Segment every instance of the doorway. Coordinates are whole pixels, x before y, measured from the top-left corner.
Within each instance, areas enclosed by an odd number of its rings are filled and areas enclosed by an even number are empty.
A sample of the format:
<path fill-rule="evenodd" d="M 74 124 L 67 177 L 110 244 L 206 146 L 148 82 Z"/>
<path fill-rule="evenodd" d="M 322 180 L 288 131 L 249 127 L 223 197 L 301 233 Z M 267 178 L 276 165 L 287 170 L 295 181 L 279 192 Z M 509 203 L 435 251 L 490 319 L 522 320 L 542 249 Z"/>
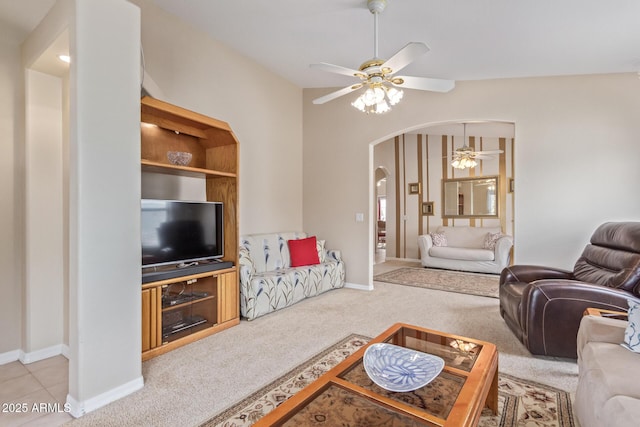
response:
<path fill-rule="evenodd" d="M 387 183 L 388 171 L 383 167 L 378 167 L 375 172 L 375 195 L 376 199 L 375 214 L 375 219 L 376 217 L 374 234 L 376 239 L 374 263 L 381 263 L 386 260 L 387 228 Z"/>

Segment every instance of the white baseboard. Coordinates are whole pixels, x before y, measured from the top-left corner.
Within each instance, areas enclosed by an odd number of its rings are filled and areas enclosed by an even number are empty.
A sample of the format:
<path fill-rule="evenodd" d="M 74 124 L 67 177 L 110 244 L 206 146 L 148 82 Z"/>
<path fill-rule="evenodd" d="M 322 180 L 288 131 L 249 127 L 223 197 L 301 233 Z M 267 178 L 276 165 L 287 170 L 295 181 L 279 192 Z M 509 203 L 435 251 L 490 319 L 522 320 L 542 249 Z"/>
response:
<path fill-rule="evenodd" d="M 416 262 L 420 262 L 421 260 L 422 259 L 405 258 L 387 257 L 385 257 L 385 261 L 397 261 Z"/>
<path fill-rule="evenodd" d="M 64 355 L 64 348 L 67 347 L 66 351 L 68 354 L 68 346 L 61 344 L 49 347 L 31 352 L 26 353 L 20 349 L 20 353 L 19 360 L 24 364 L 28 364 L 32 363 L 52 357 L 59 355 Z"/>
<path fill-rule="evenodd" d="M 0 354 L 0 366 L 15 361 L 19 361 L 23 364 L 28 364 L 59 355 L 62 355 L 69 360 L 69 347 L 64 344 L 59 344 L 32 352 L 27 353 L 20 349 L 7 352 Z"/>
<path fill-rule="evenodd" d="M 62 346 L 62 355 L 69 360 L 70 358 L 70 350 L 68 345 L 64 344 Z"/>
<path fill-rule="evenodd" d="M 15 350 L 7 352 L 3 353 L 0 353 L 0 365 L 3 365 L 15 361 L 19 360 L 20 354 L 20 350 Z"/>
<path fill-rule="evenodd" d="M 143 388 L 144 384 L 143 376 L 141 376 L 129 382 L 89 399 L 82 401 L 75 400 L 71 395 L 67 395 L 66 401 L 69 407 L 69 412 L 74 418 L 78 418 L 88 413 L 115 401 Z"/>
<path fill-rule="evenodd" d="M 347 288 L 359 290 L 371 291 L 374 290 L 373 284 L 367 285 L 357 284 L 345 282 L 345 283 L 344 287 Z"/>

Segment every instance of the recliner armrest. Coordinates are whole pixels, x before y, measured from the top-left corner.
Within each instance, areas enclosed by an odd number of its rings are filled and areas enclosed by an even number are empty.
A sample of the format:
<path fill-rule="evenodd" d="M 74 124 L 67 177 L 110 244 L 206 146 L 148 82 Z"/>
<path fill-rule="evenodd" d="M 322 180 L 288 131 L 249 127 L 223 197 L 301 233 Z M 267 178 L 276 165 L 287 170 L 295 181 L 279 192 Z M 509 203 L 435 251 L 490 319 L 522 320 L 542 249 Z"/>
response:
<path fill-rule="evenodd" d="M 517 282 L 530 283 L 537 280 L 550 279 L 566 279 L 568 280 L 573 278 L 573 272 L 566 270 L 557 268 L 533 265 L 513 265 L 503 269 L 500 276 L 500 285 L 510 282 Z"/>
<path fill-rule="evenodd" d="M 524 338 L 527 346 L 532 353 L 537 354 L 576 358 L 576 339 L 579 326 L 585 309 L 589 307 L 625 311 L 630 300 L 640 303 L 640 299 L 623 290 L 572 280 L 553 280 L 539 280 L 529 284 L 523 291 L 522 300 L 521 324 L 525 325 Z"/>

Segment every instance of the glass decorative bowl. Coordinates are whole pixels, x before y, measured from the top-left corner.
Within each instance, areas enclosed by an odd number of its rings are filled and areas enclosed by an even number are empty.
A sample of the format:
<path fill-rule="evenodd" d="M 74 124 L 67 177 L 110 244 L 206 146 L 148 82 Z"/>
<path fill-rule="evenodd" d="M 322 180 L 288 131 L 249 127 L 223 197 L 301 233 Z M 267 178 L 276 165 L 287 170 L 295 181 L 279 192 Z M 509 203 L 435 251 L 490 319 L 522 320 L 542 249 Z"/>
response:
<path fill-rule="evenodd" d="M 365 371 L 374 383 L 387 390 L 395 392 L 406 392 L 415 390 L 426 385 L 438 376 L 444 367 L 444 360 L 437 356 L 386 343 L 376 343 L 368 347 L 364 354 L 363 361 Z"/>
<path fill-rule="evenodd" d="M 192 154 L 188 152 L 172 151 L 167 152 L 167 157 L 170 163 L 174 165 L 183 166 L 188 166 L 192 159 Z"/>

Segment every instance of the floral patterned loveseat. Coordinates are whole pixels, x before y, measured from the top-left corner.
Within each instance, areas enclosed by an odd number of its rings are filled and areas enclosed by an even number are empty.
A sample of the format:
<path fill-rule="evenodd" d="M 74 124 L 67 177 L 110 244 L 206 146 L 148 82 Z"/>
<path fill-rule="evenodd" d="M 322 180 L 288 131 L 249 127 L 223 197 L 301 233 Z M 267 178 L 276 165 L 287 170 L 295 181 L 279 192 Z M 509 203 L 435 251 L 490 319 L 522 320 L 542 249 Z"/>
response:
<path fill-rule="evenodd" d="M 303 299 L 317 295 L 326 291 L 344 286 L 345 268 L 339 251 L 324 249 L 324 240 L 317 240 L 316 247 L 320 264 L 292 267 L 288 241 L 307 238 L 307 234 L 302 232 L 281 232 L 283 233 L 258 234 L 241 236 L 239 252 L 240 278 L 240 305 L 242 317 L 252 320 L 258 317 L 296 303 Z"/>

